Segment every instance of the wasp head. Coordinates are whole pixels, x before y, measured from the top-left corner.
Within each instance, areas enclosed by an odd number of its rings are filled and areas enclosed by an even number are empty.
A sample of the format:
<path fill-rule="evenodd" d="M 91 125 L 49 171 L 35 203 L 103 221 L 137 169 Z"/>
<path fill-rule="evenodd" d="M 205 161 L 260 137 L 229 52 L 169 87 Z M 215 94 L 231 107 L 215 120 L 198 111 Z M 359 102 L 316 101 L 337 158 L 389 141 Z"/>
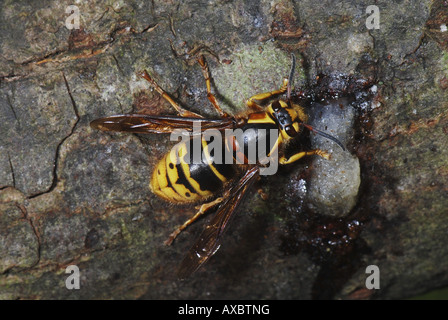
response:
<path fill-rule="evenodd" d="M 305 121 L 303 112 L 299 112 L 294 107 L 282 100 L 277 100 L 268 105 L 267 112 L 271 118 L 275 121 L 282 136 L 283 140 L 288 140 L 294 138 L 298 134 L 300 130 L 299 123 Z"/>

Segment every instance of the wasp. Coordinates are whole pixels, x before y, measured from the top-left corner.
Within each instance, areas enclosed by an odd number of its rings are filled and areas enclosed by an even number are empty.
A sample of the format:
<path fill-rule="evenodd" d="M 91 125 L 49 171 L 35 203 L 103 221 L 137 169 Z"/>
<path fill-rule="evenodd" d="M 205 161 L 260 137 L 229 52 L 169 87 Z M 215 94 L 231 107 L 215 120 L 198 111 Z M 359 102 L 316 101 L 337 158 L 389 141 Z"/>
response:
<path fill-rule="evenodd" d="M 151 77 L 146 70 L 137 74 L 143 78 L 177 111 L 178 116 L 157 116 L 142 114 L 115 115 L 91 121 L 91 127 L 98 130 L 144 134 L 148 133 L 159 134 L 172 133 L 180 129 L 192 133 L 195 125 L 200 124 L 200 133 L 213 129 L 222 133 L 226 130 L 241 129 L 243 138 L 238 140 L 233 136 L 225 136 L 222 148 L 231 153 L 233 159 L 231 163 L 216 161 L 214 153 L 209 150 L 210 140 L 204 138 L 202 134 L 191 135 L 187 141 L 176 146 L 161 159 L 155 167 L 150 182 L 150 189 L 158 196 L 173 204 L 199 204 L 197 213 L 176 229 L 171 234 L 165 244 L 170 245 L 178 234 L 210 209 L 217 208 L 215 214 L 206 225 L 199 237 L 186 255 L 177 273 L 180 278 L 186 278 L 201 267 L 219 248 L 223 234 L 247 192 L 260 175 L 260 171 L 266 164 L 258 159 L 251 163 L 247 152 L 249 145 L 256 145 L 261 141 L 274 141 L 266 146 L 266 156 L 276 155 L 274 160 L 283 165 L 290 164 L 306 156 L 317 155 L 330 160 L 330 154 L 323 150 L 319 149 L 298 152 L 287 157 L 285 151 L 289 143 L 305 128 L 332 140 L 344 149 L 343 145 L 335 138 L 307 124 L 307 115 L 302 107 L 291 102 L 291 86 L 295 65 L 295 58 L 292 54 L 292 65 L 289 77 L 284 79 L 281 87 L 277 90 L 254 95 L 246 101 L 247 111 L 233 116 L 223 111 L 211 89 L 210 71 L 203 55 L 199 55 L 196 59 L 202 69 L 207 91 L 207 98 L 220 116 L 216 119 L 209 119 L 185 109 L 172 99 Z M 195 142 L 199 144 L 200 152 L 206 155 L 198 161 L 192 161 L 192 146 Z M 286 93 L 288 99 L 274 99 Z M 272 140 L 272 131 L 277 133 Z"/>

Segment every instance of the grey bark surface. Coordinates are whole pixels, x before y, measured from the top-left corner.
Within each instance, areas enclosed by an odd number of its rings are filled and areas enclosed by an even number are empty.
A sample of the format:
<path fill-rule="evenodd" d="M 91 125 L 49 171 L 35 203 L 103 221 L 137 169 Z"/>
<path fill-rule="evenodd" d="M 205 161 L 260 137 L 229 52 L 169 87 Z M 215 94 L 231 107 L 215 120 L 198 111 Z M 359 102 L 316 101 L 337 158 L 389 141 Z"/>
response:
<path fill-rule="evenodd" d="M 2 1 L 0 2 L 0 222 L 0 299 L 387 299 L 406 298 L 448 285 L 448 127 L 448 7 L 445 1 L 376 1 L 380 14 L 379 30 L 366 28 L 368 1 L 135 1 L 90 1 L 79 5 L 80 29 L 68 30 L 66 9 L 71 1 Z M 172 108 L 135 73 L 144 69 L 177 101 L 190 110 L 212 117 L 217 117 L 208 101 L 201 69 L 191 56 L 195 51 L 205 54 L 213 80 L 213 90 L 226 111 L 235 114 L 245 109 L 244 101 L 254 94 L 277 89 L 289 72 L 291 51 L 299 58 L 293 98 L 300 100 L 301 87 L 326 98 L 305 104 L 312 125 L 337 137 L 348 147 L 345 152 L 333 143 L 311 134 L 311 144 L 329 151 L 334 157 L 329 161 L 312 157 L 280 169 L 278 175 L 262 177 L 262 186 L 269 198 L 265 201 L 252 191 L 226 233 L 221 249 L 202 269 L 185 281 L 176 280 L 176 269 L 208 217 L 192 225 L 168 247 L 162 245 L 173 229 L 193 213 L 195 208 L 169 204 L 151 194 L 148 182 L 156 162 L 173 145 L 168 136 L 97 132 L 89 127 L 90 121 L 103 116 L 126 113 L 174 114 Z M 80 290 L 67 290 L 65 283 L 68 265 L 80 267 Z M 380 272 L 380 289 L 365 288 L 368 265 L 378 265 Z"/>

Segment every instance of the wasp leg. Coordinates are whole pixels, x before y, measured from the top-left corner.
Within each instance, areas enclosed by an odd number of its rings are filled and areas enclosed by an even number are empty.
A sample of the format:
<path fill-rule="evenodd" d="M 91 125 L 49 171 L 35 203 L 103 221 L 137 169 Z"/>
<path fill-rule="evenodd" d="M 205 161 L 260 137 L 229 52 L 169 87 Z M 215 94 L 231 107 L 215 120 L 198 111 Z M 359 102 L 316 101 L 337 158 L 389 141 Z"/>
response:
<path fill-rule="evenodd" d="M 332 159 L 331 158 L 331 155 L 327 152 L 323 150 L 319 149 L 315 149 L 315 150 L 299 152 L 300 153 L 295 154 L 288 158 L 284 157 L 284 156 L 279 159 L 280 164 L 289 164 L 294 162 L 300 159 L 305 156 L 314 155 L 318 155 L 328 160 Z"/>
<path fill-rule="evenodd" d="M 263 109 L 262 107 L 257 104 L 254 100 L 260 101 L 268 99 L 276 95 L 285 93 L 287 90 L 288 83 L 288 79 L 284 79 L 283 82 L 282 86 L 277 90 L 269 92 L 257 94 L 251 97 L 246 101 L 246 105 L 250 108 L 257 111 L 262 111 Z"/>
<path fill-rule="evenodd" d="M 170 97 L 155 81 L 151 78 L 146 70 L 142 71 L 138 75 L 148 81 L 151 85 L 164 99 L 168 101 L 171 105 L 178 113 L 181 117 L 203 118 L 203 116 L 187 110 L 183 108 Z"/>
<path fill-rule="evenodd" d="M 191 218 L 184 222 L 184 224 L 179 227 L 171 233 L 169 237 L 164 243 L 166 246 L 171 245 L 171 244 L 178 235 L 192 223 L 195 221 L 206 212 L 224 200 L 224 197 L 219 197 L 213 201 L 203 204 L 199 207 L 199 211 Z"/>
<path fill-rule="evenodd" d="M 207 93 L 207 97 L 211 103 L 220 115 L 222 117 L 229 117 L 229 115 L 221 109 L 218 102 L 216 98 L 211 91 L 211 85 L 210 74 L 207 62 L 205 60 L 203 55 L 200 55 L 197 59 L 198 62 L 201 67 L 204 78 L 206 83 Z"/>

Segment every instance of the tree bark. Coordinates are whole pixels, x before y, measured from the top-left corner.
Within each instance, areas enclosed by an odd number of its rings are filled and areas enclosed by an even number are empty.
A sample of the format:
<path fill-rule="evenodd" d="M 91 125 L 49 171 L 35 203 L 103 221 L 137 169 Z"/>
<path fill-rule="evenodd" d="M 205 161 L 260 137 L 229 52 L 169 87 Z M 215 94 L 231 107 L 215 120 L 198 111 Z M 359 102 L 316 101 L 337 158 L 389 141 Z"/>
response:
<path fill-rule="evenodd" d="M 448 55 L 447 8 L 443 1 L 408 1 L 406 5 L 376 0 L 378 12 L 367 10 L 370 1 L 215 1 L 130 1 L 124 2 L 87 1 L 79 4 L 79 29 L 73 29 L 76 11 L 66 10 L 71 1 L 37 1 L 4 2 L 0 4 L 0 192 L 0 298 L 5 299 L 349 299 L 402 299 L 448 285 L 448 250 L 446 245 L 448 222 L 448 90 Z M 156 162 L 173 146 L 168 136 L 97 132 L 89 127 L 90 121 L 103 116 L 126 113 L 175 114 L 171 107 L 136 74 L 145 68 L 173 98 L 188 109 L 209 117 L 217 117 L 209 102 L 201 69 L 192 58 L 196 52 L 204 54 L 211 70 L 212 89 L 226 112 L 234 114 L 245 109 L 245 100 L 255 94 L 278 89 L 289 72 L 292 52 L 299 58 L 292 100 L 303 105 L 313 126 L 339 138 L 347 148 L 346 153 L 336 145 L 304 131 L 296 148 L 321 147 L 333 154 L 332 161 L 310 157 L 283 168 L 274 176 L 262 177 L 261 184 L 269 199 L 265 202 L 254 192 L 250 193 L 223 240 L 221 248 L 204 267 L 180 285 L 175 270 L 208 218 L 201 219 L 182 233 L 169 248 L 162 244 L 173 230 L 196 211 L 192 206 L 173 206 L 154 196 L 147 187 Z M 380 272 L 378 289 L 366 288 L 367 266 L 375 264 Z M 67 289 L 68 265 L 79 267 L 80 289 Z"/>

